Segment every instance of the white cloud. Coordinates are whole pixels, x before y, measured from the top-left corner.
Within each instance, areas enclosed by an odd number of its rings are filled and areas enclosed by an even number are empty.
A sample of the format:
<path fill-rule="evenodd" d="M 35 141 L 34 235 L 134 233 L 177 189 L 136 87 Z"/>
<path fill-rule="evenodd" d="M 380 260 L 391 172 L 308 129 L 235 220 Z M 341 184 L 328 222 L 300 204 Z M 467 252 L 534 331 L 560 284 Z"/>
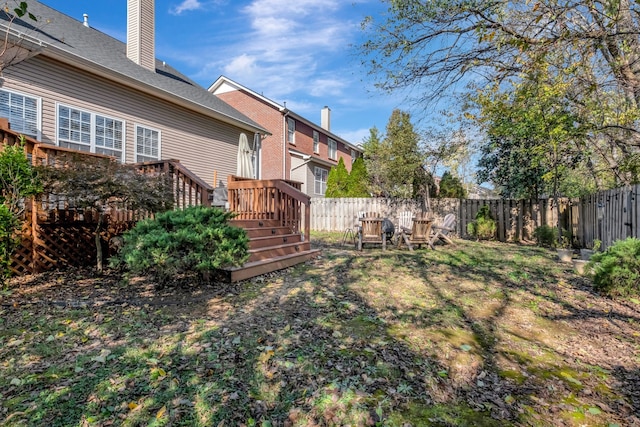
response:
<path fill-rule="evenodd" d="M 346 82 L 342 79 L 334 78 L 320 78 L 314 80 L 311 85 L 309 89 L 309 93 L 313 96 L 318 97 L 324 97 L 331 96 L 333 97 L 342 95 L 343 90 L 346 86 Z"/>
<path fill-rule="evenodd" d="M 201 9 L 204 5 L 198 0 L 183 0 L 180 4 L 176 6 L 170 11 L 172 14 L 179 15 L 187 11 L 191 11 Z"/>
<path fill-rule="evenodd" d="M 364 139 L 369 137 L 370 133 L 369 129 L 359 129 L 355 130 L 347 131 L 334 130 L 335 133 L 345 140 L 352 143 L 352 144 L 357 145 L 361 144 L 364 140 Z"/>
<path fill-rule="evenodd" d="M 231 62 L 224 67 L 224 73 L 230 75 L 238 75 L 245 76 L 254 74 L 256 70 L 256 58 L 247 54 L 243 54 L 232 59 Z"/>
<path fill-rule="evenodd" d="M 359 19 L 351 14 L 351 2 L 335 0 L 252 0 L 236 14 L 220 13 L 208 24 L 225 28 L 223 38 L 217 31 L 210 40 L 202 39 L 191 42 L 188 59 L 185 50 L 173 53 L 200 70 L 192 77 L 200 81 L 213 81 L 222 74 L 280 104 L 287 102 L 287 107 L 319 124 L 320 110 L 324 105 L 339 105 L 348 106 L 350 112 L 358 111 L 362 106 L 369 108 L 371 104 L 362 88 L 353 90 L 357 86 L 361 86 L 358 76 L 350 69 L 347 56 L 357 37 Z M 355 142 L 359 142 L 361 135 L 368 135 L 368 129 L 357 131 Z M 207 8 L 207 0 L 200 0 Z"/>
<path fill-rule="evenodd" d="M 340 2 L 336 0 L 299 0 L 295 1 L 287 0 L 256 0 L 244 8 L 244 12 L 251 16 L 295 16 L 297 20 L 306 16 L 315 15 L 318 13 L 330 13 L 339 7 Z"/>

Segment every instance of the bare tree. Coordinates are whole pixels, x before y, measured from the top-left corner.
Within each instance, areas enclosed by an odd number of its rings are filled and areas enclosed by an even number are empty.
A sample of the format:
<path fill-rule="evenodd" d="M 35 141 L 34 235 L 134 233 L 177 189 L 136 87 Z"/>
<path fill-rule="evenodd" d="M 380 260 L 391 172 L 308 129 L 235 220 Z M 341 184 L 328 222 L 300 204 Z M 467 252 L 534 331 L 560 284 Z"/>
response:
<path fill-rule="evenodd" d="M 27 59 L 40 51 L 42 47 L 39 41 L 34 38 L 31 33 L 35 32 L 42 21 L 29 11 L 27 1 L 6 1 L 0 14 L 0 34 L 2 37 L 0 44 L 0 74 L 7 68 Z M 22 24 L 19 31 L 15 25 L 18 21 Z"/>
<path fill-rule="evenodd" d="M 389 91 L 410 89 L 414 100 L 425 106 L 456 92 L 471 93 L 488 90 L 507 90 L 519 81 L 534 80 L 542 69 L 549 75 L 550 81 L 567 88 L 563 102 L 576 118 L 576 124 L 584 128 L 585 139 L 590 143 L 589 151 L 599 158 L 600 166 L 608 167 L 618 182 L 628 182 L 634 175 L 624 171 L 637 167 L 640 150 L 640 2 L 629 0 L 454 0 L 448 1 L 384 0 L 390 7 L 384 20 L 367 19 L 362 23 L 370 38 L 362 45 L 363 61 L 381 89 Z"/>

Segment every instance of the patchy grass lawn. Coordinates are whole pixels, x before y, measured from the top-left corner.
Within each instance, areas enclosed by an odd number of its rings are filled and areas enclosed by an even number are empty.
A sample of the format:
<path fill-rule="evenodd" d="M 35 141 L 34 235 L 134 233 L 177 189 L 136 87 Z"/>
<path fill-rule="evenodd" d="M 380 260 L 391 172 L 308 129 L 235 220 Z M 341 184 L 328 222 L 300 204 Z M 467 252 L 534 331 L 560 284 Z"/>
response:
<path fill-rule="evenodd" d="M 142 278 L 126 278 L 113 273 L 98 278 L 82 271 L 46 274 L 14 280 L 12 289 L 1 296 L 0 309 L 0 425 L 67 426 L 71 425 L 300 426 L 348 425 L 403 426 L 475 426 L 514 425 L 623 426 L 640 424 L 640 306 L 637 301 L 612 301 L 593 294 L 587 280 L 574 275 L 569 267 L 555 262 L 555 254 L 539 248 L 496 243 L 458 242 L 457 247 L 439 246 L 436 251 L 419 251 L 367 249 L 360 253 L 338 245 L 339 235 L 316 235 L 316 244 L 324 248 L 321 258 L 282 272 L 233 285 L 177 283 L 175 287 L 159 289 Z"/>

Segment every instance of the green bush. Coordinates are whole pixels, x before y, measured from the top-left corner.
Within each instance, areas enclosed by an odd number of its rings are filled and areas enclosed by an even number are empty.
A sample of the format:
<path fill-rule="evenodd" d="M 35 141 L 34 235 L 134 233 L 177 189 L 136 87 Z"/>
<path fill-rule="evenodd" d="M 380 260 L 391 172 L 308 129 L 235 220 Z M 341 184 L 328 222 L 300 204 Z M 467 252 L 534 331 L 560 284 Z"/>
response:
<path fill-rule="evenodd" d="M 492 217 L 488 205 L 483 205 L 476 215 L 475 220 L 467 225 L 467 233 L 479 240 L 488 240 L 494 238 L 497 230 L 497 225 L 495 221 Z"/>
<path fill-rule="evenodd" d="M 635 238 L 628 238 L 616 242 L 604 252 L 595 253 L 591 258 L 587 266 L 587 270 L 593 274 L 594 289 L 602 293 L 613 297 L 617 296 L 626 297 L 640 295 L 640 240 Z"/>
<path fill-rule="evenodd" d="M 216 269 L 242 265 L 248 257 L 248 238 L 244 229 L 232 226 L 227 223 L 234 215 L 219 208 L 196 207 L 157 214 L 155 218 L 139 222 L 135 227 L 124 234 L 124 244 L 120 253 L 112 259 L 112 266 L 116 267 L 125 266 L 134 273 L 152 273 L 160 283 L 164 283 L 184 273 L 195 272 L 205 278 Z"/>
<path fill-rule="evenodd" d="M 556 237 L 557 233 L 557 229 L 548 225 L 542 225 L 534 229 L 533 235 L 536 240 L 538 246 L 549 247 L 555 247 L 557 239 Z"/>
<path fill-rule="evenodd" d="M 7 286 L 7 280 L 11 273 L 10 267 L 13 253 L 20 243 L 19 232 L 24 219 L 25 209 L 25 197 L 36 195 L 42 190 L 40 179 L 25 154 L 24 146 L 25 142 L 24 137 L 20 136 L 20 143 L 12 146 L 6 145 L 0 149 L 0 284 L 3 289 Z"/>

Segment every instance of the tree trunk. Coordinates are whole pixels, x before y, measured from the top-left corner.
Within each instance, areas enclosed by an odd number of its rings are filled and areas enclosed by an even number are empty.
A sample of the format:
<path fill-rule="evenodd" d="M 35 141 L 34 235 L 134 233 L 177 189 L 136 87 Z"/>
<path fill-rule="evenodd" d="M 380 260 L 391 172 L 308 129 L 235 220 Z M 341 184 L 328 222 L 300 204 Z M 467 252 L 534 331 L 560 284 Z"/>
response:
<path fill-rule="evenodd" d="M 101 210 L 99 213 L 97 227 L 96 225 L 94 240 L 95 238 L 96 252 L 96 266 L 99 273 L 103 272 L 103 255 L 101 241 L 101 233 L 104 214 Z"/>

